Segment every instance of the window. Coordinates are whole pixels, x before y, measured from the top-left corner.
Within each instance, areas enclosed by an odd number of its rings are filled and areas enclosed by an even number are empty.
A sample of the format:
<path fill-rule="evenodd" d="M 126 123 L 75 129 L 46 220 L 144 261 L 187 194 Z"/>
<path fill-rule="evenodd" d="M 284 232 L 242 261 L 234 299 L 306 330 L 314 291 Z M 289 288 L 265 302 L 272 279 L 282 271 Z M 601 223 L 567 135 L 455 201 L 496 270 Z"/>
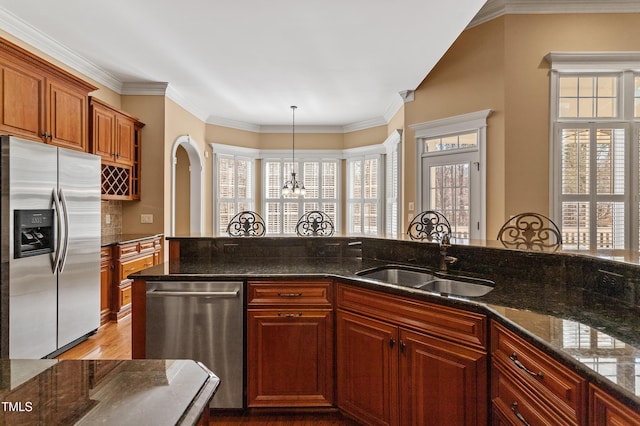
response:
<path fill-rule="evenodd" d="M 583 250 L 609 250 L 626 249 L 637 250 L 640 245 L 640 223 L 638 198 L 640 185 L 638 154 L 640 143 L 640 73 L 629 70 L 640 70 L 640 54 L 620 53 L 572 54 L 554 53 L 547 56 L 551 66 L 551 171 L 551 216 L 561 229 L 564 248 Z"/>
<path fill-rule="evenodd" d="M 491 111 L 485 110 L 478 112 L 410 126 L 416 131 L 418 166 L 418 200 L 419 211 L 436 210 L 442 213 L 451 224 L 453 236 L 458 239 L 485 239 L 485 183 L 486 179 L 485 162 L 486 120 Z"/>
<path fill-rule="evenodd" d="M 295 163 L 274 159 L 263 159 L 264 185 L 264 207 L 263 211 L 268 233 L 274 235 L 281 234 L 288 235 L 295 234 L 295 227 L 300 216 L 309 211 L 320 210 L 326 213 L 333 221 L 337 232 L 339 232 L 339 190 L 340 178 L 339 171 L 340 161 L 335 159 L 303 159 Z M 306 189 L 306 194 L 302 197 L 282 195 L 282 186 L 293 170 L 297 173 L 298 179 L 302 179 Z"/>
<path fill-rule="evenodd" d="M 214 164 L 214 228 L 219 235 L 225 235 L 228 224 L 235 215 L 242 211 L 255 209 L 254 178 L 255 161 L 253 157 L 238 155 L 226 154 L 230 150 L 243 152 L 247 155 L 256 154 L 251 150 L 235 147 L 228 147 L 223 145 L 213 144 L 214 154 L 213 158 Z"/>
<path fill-rule="evenodd" d="M 371 155 L 362 157 L 355 157 L 347 159 L 347 234 L 378 235 L 382 227 L 382 220 L 384 216 L 381 206 L 382 196 L 382 186 L 383 168 L 381 155 Z"/>

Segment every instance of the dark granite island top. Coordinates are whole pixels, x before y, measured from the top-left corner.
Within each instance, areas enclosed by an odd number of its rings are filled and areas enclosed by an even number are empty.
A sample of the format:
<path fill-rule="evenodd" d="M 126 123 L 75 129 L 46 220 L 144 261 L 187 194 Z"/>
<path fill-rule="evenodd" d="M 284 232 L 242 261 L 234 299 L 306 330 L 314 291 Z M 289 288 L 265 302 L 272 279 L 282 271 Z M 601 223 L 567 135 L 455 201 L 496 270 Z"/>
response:
<path fill-rule="evenodd" d="M 323 278 L 334 279 L 354 285 L 482 313 L 516 331 L 536 346 L 542 349 L 640 412 L 640 265 L 634 262 L 621 262 L 570 253 L 535 253 L 487 247 L 452 246 L 448 252 L 459 259 L 449 273 L 471 275 L 495 281 L 495 289 L 485 296 L 473 298 L 455 297 L 383 283 L 361 277 L 355 272 L 388 264 L 406 264 L 435 270 L 438 266 L 439 252 L 437 244 L 367 238 L 336 237 L 332 238 L 192 238 L 170 237 L 168 242 L 174 245 L 174 257 L 169 262 L 143 271 L 131 277 L 147 280 L 188 280 L 314 279 Z"/>
<path fill-rule="evenodd" d="M 0 424 L 15 425 L 53 424 L 68 425 L 139 425 L 143 424 L 164 425 L 196 425 L 203 414 L 208 414 L 209 403 L 221 381 L 201 364 L 188 360 L 16 360 L 1 359 L 0 364 Z"/>

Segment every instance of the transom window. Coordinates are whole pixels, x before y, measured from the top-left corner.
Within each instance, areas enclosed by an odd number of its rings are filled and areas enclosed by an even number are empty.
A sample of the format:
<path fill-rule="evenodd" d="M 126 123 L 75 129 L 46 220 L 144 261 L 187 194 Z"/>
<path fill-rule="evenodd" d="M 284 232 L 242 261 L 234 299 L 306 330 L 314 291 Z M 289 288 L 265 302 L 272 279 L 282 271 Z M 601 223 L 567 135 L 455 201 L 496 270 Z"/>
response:
<path fill-rule="evenodd" d="M 617 116 L 618 80 L 616 76 L 561 76 L 559 80 L 559 117 L 566 118 L 611 118 Z"/>

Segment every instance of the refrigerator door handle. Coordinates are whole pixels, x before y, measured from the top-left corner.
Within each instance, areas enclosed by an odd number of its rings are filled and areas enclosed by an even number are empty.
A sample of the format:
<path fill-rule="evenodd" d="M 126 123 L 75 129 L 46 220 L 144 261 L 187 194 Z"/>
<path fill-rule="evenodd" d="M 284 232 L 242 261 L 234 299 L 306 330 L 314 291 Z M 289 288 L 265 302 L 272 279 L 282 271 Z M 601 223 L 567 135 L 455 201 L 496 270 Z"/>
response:
<path fill-rule="evenodd" d="M 62 236 L 63 232 L 62 223 L 62 217 L 63 213 L 59 197 L 55 187 L 52 192 L 55 213 L 57 226 L 56 239 L 56 247 L 53 262 L 53 274 L 56 273 L 60 266 L 62 255 Z"/>
<path fill-rule="evenodd" d="M 62 188 L 59 191 L 59 196 L 61 203 L 64 219 L 64 246 L 62 250 L 61 261 L 59 267 L 59 272 L 62 273 L 67 259 L 69 240 L 69 216 L 67 203 Z"/>

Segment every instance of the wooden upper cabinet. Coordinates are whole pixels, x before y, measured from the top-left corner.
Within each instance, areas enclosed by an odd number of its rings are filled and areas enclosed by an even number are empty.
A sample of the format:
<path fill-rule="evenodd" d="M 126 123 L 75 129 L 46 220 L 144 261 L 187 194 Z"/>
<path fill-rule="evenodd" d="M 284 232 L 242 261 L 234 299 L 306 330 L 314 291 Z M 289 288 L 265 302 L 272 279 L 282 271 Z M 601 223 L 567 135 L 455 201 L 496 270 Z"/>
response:
<path fill-rule="evenodd" d="M 0 80 L 0 133 L 51 144 L 81 151 L 88 151 L 88 94 L 96 88 L 71 74 L 0 38 L 0 70 L 2 74 Z"/>
<path fill-rule="evenodd" d="M 96 103 L 92 101 L 91 106 L 91 144 L 90 148 L 91 152 L 109 160 L 113 159 L 113 149 L 115 137 L 115 115 L 109 110 L 96 105 Z"/>
<path fill-rule="evenodd" d="M 133 165 L 134 159 L 135 135 L 135 122 L 138 120 L 134 120 L 118 115 L 120 116 L 116 116 L 116 145 L 115 149 L 116 161 L 124 164 Z"/>
<path fill-rule="evenodd" d="M 91 137 L 90 152 L 100 155 L 104 162 L 129 166 L 134 165 L 136 142 L 136 128 L 137 118 L 129 115 L 110 106 L 95 98 L 91 98 Z"/>
<path fill-rule="evenodd" d="M 2 75 L 1 88 L 2 110 L 0 115 L 2 132 L 21 137 L 32 139 L 41 140 L 44 130 L 44 95 L 45 80 L 43 76 L 32 70 L 15 64 L 3 63 L 1 67 Z"/>
<path fill-rule="evenodd" d="M 47 142 L 55 145 L 82 151 L 88 151 L 88 98 L 86 93 L 80 93 L 75 89 L 65 84 L 61 84 L 54 81 L 47 81 L 47 123 L 46 127 L 48 130 Z"/>

